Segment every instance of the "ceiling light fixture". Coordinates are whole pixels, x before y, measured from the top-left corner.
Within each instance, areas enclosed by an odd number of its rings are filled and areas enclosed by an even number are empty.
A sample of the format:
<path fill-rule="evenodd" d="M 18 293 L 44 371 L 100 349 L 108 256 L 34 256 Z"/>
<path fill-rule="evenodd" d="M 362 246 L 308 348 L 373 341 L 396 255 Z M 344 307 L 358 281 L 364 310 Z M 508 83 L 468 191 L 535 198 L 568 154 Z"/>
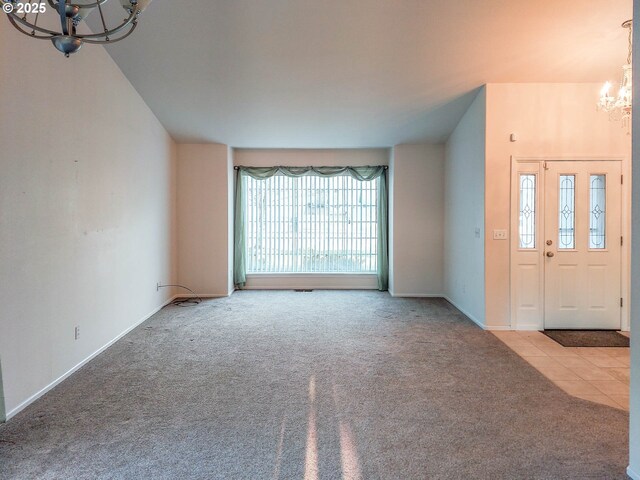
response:
<path fill-rule="evenodd" d="M 33 38 L 51 40 L 54 46 L 67 57 L 81 48 L 84 43 L 105 44 L 117 42 L 129 36 L 136 29 L 138 17 L 152 0 L 118 0 L 128 15 L 120 24 L 112 28 L 108 28 L 102 7 L 111 0 L 45 0 L 22 1 L 18 0 L 0 0 L 4 11 L 12 25 L 22 33 Z M 99 12 L 103 31 L 99 33 L 79 34 L 77 28 L 96 7 Z M 58 16 L 61 26 L 59 31 L 51 30 L 38 25 L 38 21 L 51 9 Z"/>
<path fill-rule="evenodd" d="M 603 86 L 600 92 L 600 99 L 598 103 L 598 108 L 603 111 L 608 112 L 611 120 L 622 120 L 623 124 L 630 133 L 630 122 L 632 111 L 632 20 L 627 20 L 621 26 L 629 30 L 628 37 L 628 50 L 627 63 L 622 67 L 623 71 L 622 81 L 616 98 L 610 92 L 612 86 L 611 82 L 606 82 Z"/>

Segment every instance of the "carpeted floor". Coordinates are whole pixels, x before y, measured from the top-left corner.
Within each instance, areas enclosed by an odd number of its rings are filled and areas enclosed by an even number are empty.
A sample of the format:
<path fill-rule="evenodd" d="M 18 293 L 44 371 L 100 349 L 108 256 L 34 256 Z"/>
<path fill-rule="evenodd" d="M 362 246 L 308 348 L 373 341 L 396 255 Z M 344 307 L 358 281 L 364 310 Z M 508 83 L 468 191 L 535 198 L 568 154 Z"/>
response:
<path fill-rule="evenodd" d="M 628 413 L 567 396 L 487 331 L 483 332 L 443 299 L 393 299 L 383 292 L 238 292 L 228 299 L 209 300 L 194 308 L 167 307 L 0 429 L 0 479 L 80 479 L 181 479 L 607 479 L 626 478 Z"/>

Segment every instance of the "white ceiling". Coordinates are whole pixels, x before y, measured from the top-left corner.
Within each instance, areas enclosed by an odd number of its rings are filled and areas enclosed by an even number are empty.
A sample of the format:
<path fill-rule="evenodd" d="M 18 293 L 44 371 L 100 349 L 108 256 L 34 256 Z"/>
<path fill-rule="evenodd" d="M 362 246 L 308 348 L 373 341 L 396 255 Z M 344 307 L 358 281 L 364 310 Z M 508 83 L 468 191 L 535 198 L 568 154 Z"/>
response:
<path fill-rule="evenodd" d="M 108 47 L 111 55 L 176 141 L 218 142 L 240 147 L 324 148 L 392 146 L 399 143 L 446 140 L 481 85 L 490 82 L 598 82 L 617 79 L 626 57 L 626 32 L 619 25 L 632 15 L 632 0 L 155 0 L 143 14 L 137 31 L 125 41 Z M 88 55 L 91 45 L 77 55 Z"/>

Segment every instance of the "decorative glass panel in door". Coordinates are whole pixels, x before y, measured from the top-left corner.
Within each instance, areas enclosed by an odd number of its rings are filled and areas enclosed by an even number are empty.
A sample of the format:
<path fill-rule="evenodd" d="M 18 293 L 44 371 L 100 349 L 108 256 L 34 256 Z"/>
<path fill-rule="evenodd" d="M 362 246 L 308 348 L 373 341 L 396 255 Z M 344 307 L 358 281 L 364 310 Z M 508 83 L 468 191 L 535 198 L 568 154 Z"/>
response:
<path fill-rule="evenodd" d="M 601 174 L 590 176 L 590 197 L 589 248 L 594 249 L 602 249 L 606 248 L 606 176 Z"/>
<path fill-rule="evenodd" d="M 536 231 L 536 174 L 520 174 L 519 191 L 520 202 L 519 217 L 519 248 L 524 249 L 535 249 Z"/>
<path fill-rule="evenodd" d="M 559 210 L 558 249 L 571 249 L 575 248 L 575 231 L 574 227 L 575 219 L 575 175 L 560 175 L 559 180 L 559 201 L 558 206 Z"/>

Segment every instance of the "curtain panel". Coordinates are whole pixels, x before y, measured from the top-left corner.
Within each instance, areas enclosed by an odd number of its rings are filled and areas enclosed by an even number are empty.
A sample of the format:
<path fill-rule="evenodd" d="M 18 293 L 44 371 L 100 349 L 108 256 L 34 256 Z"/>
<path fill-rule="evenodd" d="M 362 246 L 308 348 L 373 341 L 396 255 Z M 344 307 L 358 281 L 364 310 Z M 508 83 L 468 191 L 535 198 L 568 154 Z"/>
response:
<path fill-rule="evenodd" d="M 291 167 L 277 166 L 275 167 L 238 167 L 236 179 L 234 233 L 234 282 L 237 288 L 243 288 L 246 283 L 246 209 L 247 205 L 243 179 L 247 176 L 257 179 L 266 179 L 278 174 L 290 177 L 300 177 L 308 175 L 323 177 L 333 177 L 341 175 L 349 175 L 358 181 L 370 181 L 378 179 L 377 217 L 378 215 L 377 273 L 378 289 L 383 291 L 388 289 L 388 197 L 386 175 L 386 166 L 340 167 Z"/>

